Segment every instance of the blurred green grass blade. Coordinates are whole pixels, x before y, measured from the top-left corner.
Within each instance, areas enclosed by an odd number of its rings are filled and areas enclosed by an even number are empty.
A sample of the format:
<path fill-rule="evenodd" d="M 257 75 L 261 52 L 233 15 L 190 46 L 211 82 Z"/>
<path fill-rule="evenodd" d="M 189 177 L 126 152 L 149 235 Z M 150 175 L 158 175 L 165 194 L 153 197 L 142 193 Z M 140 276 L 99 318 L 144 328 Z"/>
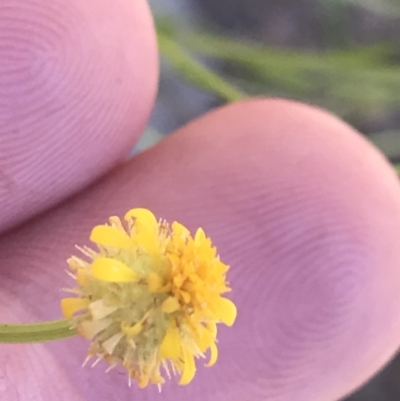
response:
<path fill-rule="evenodd" d="M 326 52 L 295 51 L 266 47 L 258 43 L 243 41 L 221 35 L 187 32 L 179 32 L 170 21 L 163 20 L 160 28 L 161 32 L 168 32 L 168 36 L 188 50 L 229 62 L 235 67 L 234 73 L 228 72 L 229 81 L 238 82 L 240 87 L 254 95 L 278 93 L 283 96 L 301 99 L 329 107 L 335 111 L 346 109 L 356 110 L 388 107 L 400 105 L 400 68 L 391 64 L 396 51 L 391 44 L 380 44 Z M 339 113 L 344 115 L 345 111 Z"/>
<path fill-rule="evenodd" d="M 288 92 L 290 96 L 301 97 L 319 102 L 324 105 L 323 97 L 332 98 L 340 106 L 342 101 L 353 102 L 362 107 L 374 107 L 400 104 L 400 67 L 392 65 L 390 60 L 394 52 L 391 46 L 385 45 L 378 45 L 356 49 L 315 53 L 268 48 L 258 44 L 242 42 L 221 36 L 202 34 L 189 34 L 182 35 L 171 33 L 177 41 L 189 49 L 205 55 L 228 61 L 245 69 L 241 74 L 249 80 L 257 82 L 260 90 L 252 94 L 261 94 L 265 92 L 266 85 L 270 88 L 277 85 Z"/>
<path fill-rule="evenodd" d="M 307 70 L 321 71 L 358 69 L 360 66 L 364 68 L 378 68 L 395 53 L 393 47 L 387 44 L 364 47 L 348 50 L 332 51 L 321 53 L 302 51 L 285 50 L 276 48 L 266 47 L 256 43 L 240 41 L 222 36 L 214 35 L 188 33 L 182 36 L 178 35 L 174 37 L 178 42 L 184 45 L 189 49 L 210 56 L 227 61 L 231 61 L 261 69 L 266 73 L 273 73 L 276 77 L 289 78 L 288 74 L 298 73 Z"/>
<path fill-rule="evenodd" d="M 321 60 L 329 61 L 329 67 L 337 67 L 346 68 L 357 67 L 361 65 L 374 67 L 381 65 L 384 60 L 394 55 L 396 50 L 391 44 L 378 44 L 370 46 L 357 46 L 359 47 L 343 50 L 332 50 L 328 52 L 318 52 L 291 50 L 269 47 L 263 45 L 256 42 L 244 41 L 216 34 L 192 33 L 186 33 L 182 35 L 178 33 L 171 33 L 173 38 L 182 44 L 193 50 L 212 56 L 227 60 L 243 62 L 256 62 L 265 64 L 268 61 L 274 63 L 285 64 L 287 67 L 289 62 L 297 67 L 312 67 L 316 68 L 321 67 Z"/>
<path fill-rule="evenodd" d="M 246 94 L 226 81 L 206 67 L 197 62 L 190 56 L 173 40 L 167 35 L 161 31 L 162 32 L 158 32 L 158 41 L 161 52 L 165 57 L 183 77 L 198 87 L 205 90 L 216 94 L 226 101 L 229 102 L 240 100 L 246 97 Z"/>

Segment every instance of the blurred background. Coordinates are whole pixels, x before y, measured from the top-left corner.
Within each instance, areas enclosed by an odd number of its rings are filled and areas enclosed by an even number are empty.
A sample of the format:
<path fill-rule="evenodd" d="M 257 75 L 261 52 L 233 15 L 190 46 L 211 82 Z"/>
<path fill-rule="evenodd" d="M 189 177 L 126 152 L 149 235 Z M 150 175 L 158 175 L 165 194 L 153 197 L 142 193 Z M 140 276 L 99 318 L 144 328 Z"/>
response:
<path fill-rule="evenodd" d="M 157 103 L 148 129 L 139 142 L 136 151 L 140 151 L 154 144 L 172 131 L 213 108 L 248 95 L 278 96 L 299 100 L 325 108 L 347 121 L 365 135 L 381 149 L 394 164 L 400 163 L 400 0 L 150 0 L 158 28 L 160 49 L 162 54 L 160 90 Z M 400 356 L 368 383 L 345 401 L 400 401 Z"/>

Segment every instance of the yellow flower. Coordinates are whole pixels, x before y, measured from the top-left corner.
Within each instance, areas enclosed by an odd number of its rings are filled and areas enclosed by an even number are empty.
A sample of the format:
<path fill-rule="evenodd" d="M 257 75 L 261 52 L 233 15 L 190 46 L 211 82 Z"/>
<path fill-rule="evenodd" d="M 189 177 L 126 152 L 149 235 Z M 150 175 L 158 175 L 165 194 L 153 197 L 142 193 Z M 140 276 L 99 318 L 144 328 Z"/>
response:
<path fill-rule="evenodd" d="M 73 256 L 68 261 L 72 276 L 76 281 L 77 287 L 67 290 L 77 297 L 62 299 L 61 304 L 65 317 L 70 319 L 80 335 L 91 341 L 87 359 L 96 356 L 109 362 L 110 369 L 120 364 L 128 371 L 129 381 L 134 378 L 142 388 L 151 383 L 159 386 L 165 382 L 164 375 L 171 378 L 171 373 L 180 375 L 179 384 L 186 385 L 192 380 L 196 371 L 196 358 L 205 358 L 205 353 L 210 352 L 208 366 L 212 366 L 218 358 L 217 338 L 217 323 L 223 323 L 231 327 L 236 317 L 236 308 L 233 302 L 220 295 L 231 290 L 225 278 L 229 267 L 220 261 L 210 240 L 200 227 L 192 238 L 188 229 L 175 221 L 170 225 L 165 221 L 159 220 L 147 209 L 132 209 L 125 216 L 126 228 L 118 217 L 110 217 L 110 225 L 99 225 L 93 229 L 90 238 L 98 247 L 96 251 L 86 247 L 80 249 L 88 260 Z"/>

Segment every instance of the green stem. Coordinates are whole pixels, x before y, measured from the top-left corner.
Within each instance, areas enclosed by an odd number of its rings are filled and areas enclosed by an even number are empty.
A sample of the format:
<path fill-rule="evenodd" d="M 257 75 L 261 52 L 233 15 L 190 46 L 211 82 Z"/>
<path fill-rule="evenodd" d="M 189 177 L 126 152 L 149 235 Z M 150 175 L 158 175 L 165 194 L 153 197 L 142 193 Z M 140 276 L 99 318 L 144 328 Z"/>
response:
<path fill-rule="evenodd" d="M 25 343 L 44 342 L 69 338 L 77 335 L 76 329 L 71 328 L 71 324 L 69 320 L 62 319 L 60 320 L 29 324 L 0 324 L 0 343 Z"/>
<path fill-rule="evenodd" d="M 247 95 L 237 88 L 226 81 L 221 77 L 199 63 L 189 56 L 182 48 L 166 35 L 164 33 L 158 32 L 158 40 L 161 53 L 162 53 L 175 68 L 180 73 L 189 81 L 197 86 L 210 92 L 215 93 L 228 102 L 238 101 L 247 97 Z"/>

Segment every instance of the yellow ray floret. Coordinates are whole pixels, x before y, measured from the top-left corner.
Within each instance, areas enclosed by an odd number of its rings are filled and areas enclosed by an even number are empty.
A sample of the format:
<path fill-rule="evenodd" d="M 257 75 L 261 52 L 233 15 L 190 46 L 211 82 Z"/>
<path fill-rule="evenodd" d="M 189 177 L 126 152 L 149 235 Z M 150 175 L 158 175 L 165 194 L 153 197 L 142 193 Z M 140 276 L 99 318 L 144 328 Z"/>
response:
<path fill-rule="evenodd" d="M 218 357 L 218 349 L 215 343 L 213 342 L 210 346 L 210 359 L 206 366 L 209 367 L 213 366 L 216 362 Z"/>
<path fill-rule="evenodd" d="M 65 298 L 61 300 L 61 305 L 62 311 L 63 313 L 66 318 L 70 318 L 77 312 L 88 307 L 89 303 L 88 299 L 82 298 Z"/>
<path fill-rule="evenodd" d="M 171 319 L 169 326 L 160 346 L 160 358 L 170 359 L 174 360 L 180 358 L 181 354 L 181 339 L 179 330 L 176 324 L 175 320 Z"/>
<path fill-rule="evenodd" d="M 73 276 L 76 280 L 76 287 L 68 291 L 78 294 L 76 298 L 66 298 L 61 301 L 62 311 L 81 335 L 91 342 L 87 357 L 97 357 L 107 360 L 112 366 L 122 365 L 127 371 L 130 379 L 136 380 L 140 389 L 152 383 L 161 386 L 165 381 L 164 373 L 169 377 L 171 372 L 180 376 L 179 385 L 186 385 L 192 381 L 196 372 L 196 360 L 209 354 L 208 366 L 214 365 L 218 359 L 217 336 L 217 325 L 222 323 L 231 327 L 236 319 L 236 306 L 232 301 L 222 296 L 231 290 L 226 278 L 229 267 L 220 260 L 215 247 L 200 227 L 193 237 L 189 230 L 177 221 L 170 224 L 158 219 L 148 209 L 138 208 L 125 213 L 125 224 L 116 216 L 111 217 L 109 225 L 98 225 L 91 231 L 90 240 L 98 246 L 97 251 L 84 247 L 80 248 L 88 260 L 73 256 L 68 261 Z"/>
<path fill-rule="evenodd" d="M 91 273 L 96 279 L 108 282 L 113 282 L 117 283 L 138 281 L 139 277 L 138 273 L 120 261 L 114 258 L 107 258 L 101 257 L 94 260 L 92 263 Z"/>
<path fill-rule="evenodd" d="M 124 232 L 115 227 L 103 225 L 94 227 L 90 236 L 90 240 L 95 243 L 105 246 L 114 247 L 122 249 L 129 249 L 133 244 L 132 239 Z"/>
<path fill-rule="evenodd" d="M 179 383 L 181 385 L 185 385 L 191 382 L 194 376 L 196 371 L 196 367 L 193 354 L 189 348 L 185 346 L 184 345 L 182 355 L 183 353 L 183 370 Z"/>

